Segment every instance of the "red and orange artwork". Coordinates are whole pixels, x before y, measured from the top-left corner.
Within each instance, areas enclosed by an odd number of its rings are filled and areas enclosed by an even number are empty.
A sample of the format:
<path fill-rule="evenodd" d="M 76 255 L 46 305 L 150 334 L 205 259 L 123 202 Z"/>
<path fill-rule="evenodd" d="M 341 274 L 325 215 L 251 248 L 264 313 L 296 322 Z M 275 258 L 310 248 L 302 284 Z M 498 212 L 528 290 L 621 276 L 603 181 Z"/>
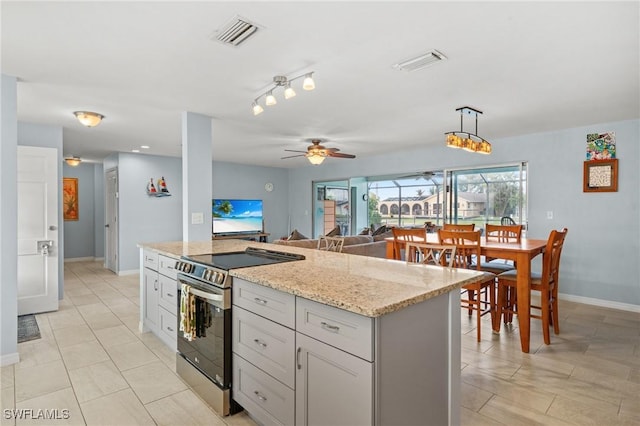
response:
<path fill-rule="evenodd" d="M 75 221 L 79 220 L 78 201 L 78 178 L 63 178 L 63 216 L 65 221 Z"/>

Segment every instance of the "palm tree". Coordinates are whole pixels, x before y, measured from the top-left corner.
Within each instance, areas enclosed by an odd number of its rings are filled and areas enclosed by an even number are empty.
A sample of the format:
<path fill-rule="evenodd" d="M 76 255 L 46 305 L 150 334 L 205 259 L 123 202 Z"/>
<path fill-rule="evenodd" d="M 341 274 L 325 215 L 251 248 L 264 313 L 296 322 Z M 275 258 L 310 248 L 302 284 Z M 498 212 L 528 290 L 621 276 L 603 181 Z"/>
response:
<path fill-rule="evenodd" d="M 213 215 L 216 217 L 220 217 L 223 215 L 219 214 L 221 213 L 227 215 L 228 215 L 233 211 L 233 207 L 231 203 L 227 200 L 223 201 L 222 201 L 214 206 L 214 210 Z M 216 213 L 217 212 L 215 211 L 220 212 L 220 213 Z"/>
<path fill-rule="evenodd" d="M 418 197 L 422 197 L 424 195 L 425 191 L 422 189 L 420 188 L 416 190 L 417 195 Z"/>

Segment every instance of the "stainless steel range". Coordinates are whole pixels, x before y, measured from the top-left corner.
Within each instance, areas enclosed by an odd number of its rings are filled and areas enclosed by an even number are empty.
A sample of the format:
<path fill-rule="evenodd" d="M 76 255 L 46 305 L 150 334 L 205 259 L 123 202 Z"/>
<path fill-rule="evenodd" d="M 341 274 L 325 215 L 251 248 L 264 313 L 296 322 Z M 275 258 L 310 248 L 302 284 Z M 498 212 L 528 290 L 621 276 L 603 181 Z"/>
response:
<path fill-rule="evenodd" d="M 176 263 L 178 287 L 178 305 L 177 372 L 204 399 L 221 415 L 229 415 L 240 409 L 230 398 L 231 381 L 231 294 L 232 278 L 229 274 L 229 270 L 239 268 L 302 260 L 305 256 L 251 247 L 241 252 L 207 254 L 184 257 Z"/>

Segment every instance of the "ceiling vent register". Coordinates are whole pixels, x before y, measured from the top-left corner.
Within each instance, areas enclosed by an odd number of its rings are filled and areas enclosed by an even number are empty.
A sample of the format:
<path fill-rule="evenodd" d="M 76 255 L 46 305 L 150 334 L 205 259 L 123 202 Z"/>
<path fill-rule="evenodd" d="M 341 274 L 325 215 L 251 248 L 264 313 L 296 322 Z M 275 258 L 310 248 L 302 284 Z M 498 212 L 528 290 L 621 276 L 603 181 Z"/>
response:
<path fill-rule="evenodd" d="M 392 67 L 399 70 L 409 72 L 414 71 L 425 68 L 448 58 L 436 50 L 433 50 L 427 53 L 395 64 Z"/>
<path fill-rule="evenodd" d="M 216 39 L 225 44 L 234 46 L 238 46 L 254 35 L 258 32 L 259 27 L 245 19 L 240 17 L 236 17 L 228 23 L 220 30 L 217 33 Z"/>

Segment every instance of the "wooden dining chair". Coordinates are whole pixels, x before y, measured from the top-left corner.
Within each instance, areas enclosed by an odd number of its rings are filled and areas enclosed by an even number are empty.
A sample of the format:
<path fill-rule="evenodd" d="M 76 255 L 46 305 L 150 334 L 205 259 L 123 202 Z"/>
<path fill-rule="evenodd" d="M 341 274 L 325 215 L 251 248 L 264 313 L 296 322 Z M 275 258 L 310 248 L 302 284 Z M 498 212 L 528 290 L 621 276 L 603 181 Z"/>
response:
<path fill-rule="evenodd" d="M 320 236 L 318 240 L 318 244 L 317 248 L 318 250 L 338 252 L 342 252 L 343 247 L 344 243 L 344 237 L 334 237 Z"/>
<path fill-rule="evenodd" d="M 442 229 L 447 230 L 468 231 L 474 231 L 475 229 L 475 225 L 474 223 L 468 224 L 460 224 L 444 223 Z"/>
<path fill-rule="evenodd" d="M 517 223 L 511 217 L 507 216 L 503 216 L 502 218 L 501 216 L 501 225 L 516 225 Z"/>
<path fill-rule="evenodd" d="M 485 237 L 487 241 L 494 241 L 504 243 L 520 243 L 521 239 L 522 229 L 521 225 L 499 225 L 485 224 Z M 482 259 L 481 258 L 480 269 L 497 274 L 515 269 L 514 262 L 502 259 L 486 258 Z"/>
<path fill-rule="evenodd" d="M 429 243 L 407 242 L 405 247 L 406 259 L 406 263 L 417 263 L 452 267 L 455 260 L 456 245 L 446 245 Z"/>
<path fill-rule="evenodd" d="M 394 227 L 392 231 L 394 239 L 393 245 L 394 247 L 394 259 L 399 260 L 403 260 L 402 253 L 405 248 L 407 242 L 426 242 L 426 230 L 423 228 L 400 228 Z M 405 255 L 406 258 L 406 252 Z"/>
<path fill-rule="evenodd" d="M 566 227 L 560 231 L 552 230 L 549 236 L 544 253 L 541 273 L 531 272 L 531 290 L 540 291 L 540 306 L 530 305 L 529 309 L 533 308 L 541 312 L 538 314 L 529 314 L 533 318 L 541 319 L 544 340 L 545 344 L 550 345 L 549 325 L 553 325 L 555 335 L 559 334 L 559 320 L 557 299 L 558 293 L 560 259 L 564 242 L 568 231 Z M 511 322 L 513 314 L 517 314 L 517 296 L 516 292 L 517 272 L 513 270 L 499 274 L 497 278 L 498 290 L 498 318 L 494 325 L 494 331 L 500 331 L 500 317 L 504 318 L 505 323 Z M 516 295 L 512 303 L 507 297 L 508 292 L 512 292 Z"/>
<path fill-rule="evenodd" d="M 484 273 L 476 282 L 462 286 L 463 294 L 466 290 L 467 298 L 461 298 L 461 304 L 462 308 L 467 309 L 470 317 L 476 310 L 477 320 L 477 341 L 481 342 L 481 317 L 489 313 L 491 317 L 491 323 L 494 323 L 496 306 L 495 299 L 495 274 L 480 270 L 479 264 L 472 266 L 470 259 L 474 258 L 479 259 L 481 254 L 481 240 L 480 231 L 439 230 L 438 232 L 440 245 L 454 245 L 456 249 L 454 258 L 453 267 L 471 269 L 475 269 Z"/>

